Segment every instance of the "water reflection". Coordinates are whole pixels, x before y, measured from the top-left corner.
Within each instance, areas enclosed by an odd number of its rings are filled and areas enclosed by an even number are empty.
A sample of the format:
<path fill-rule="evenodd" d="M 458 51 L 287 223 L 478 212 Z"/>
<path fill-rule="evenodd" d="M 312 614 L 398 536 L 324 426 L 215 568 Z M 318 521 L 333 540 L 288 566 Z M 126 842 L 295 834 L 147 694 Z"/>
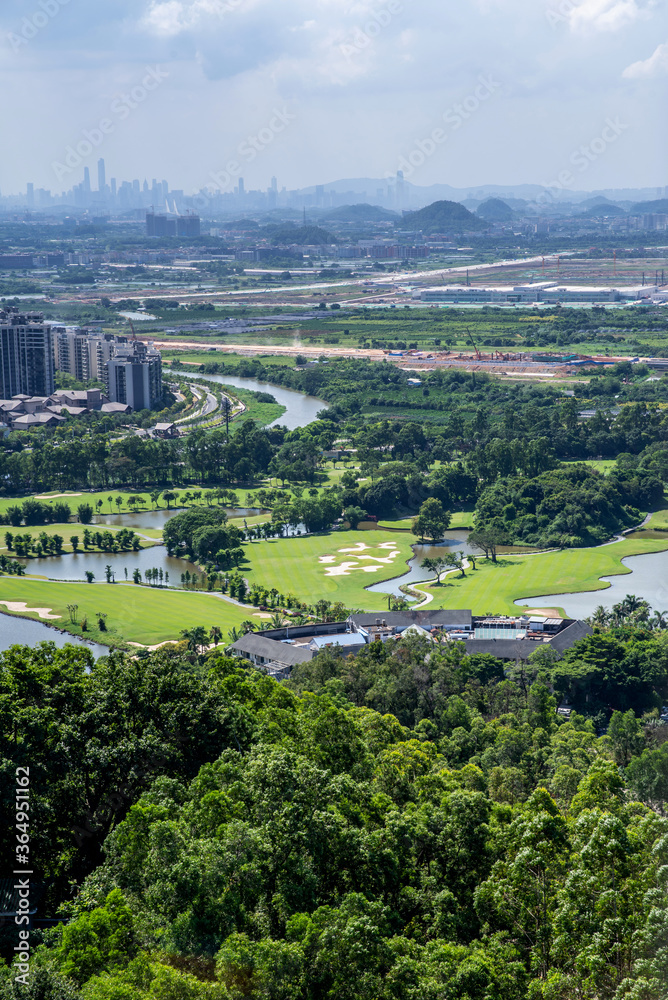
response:
<path fill-rule="evenodd" d="M 106 583 L 106 566 L 110 566 L 116 582 L 132 581 L 134 569 L 139 569 L 143 583 L 146 570 L 158 569 L 169 575 L 168 582 L 170 586 L 181 587 L 181 574 L 188 572 L 192 575 L 202 573 L 196 565 L 186 560 L 168 556 L 166 546 L 161 545 L 142 549 L 137 552 L 100 553 L 82 552 L 55 557 L 51 556 L 40 559 L 22 560 L 27 567 L 27 576 L 44 576 L 54 580 L 73 581 L 86 581 L 86 571 L 93 572 L 96 583 Z"/>

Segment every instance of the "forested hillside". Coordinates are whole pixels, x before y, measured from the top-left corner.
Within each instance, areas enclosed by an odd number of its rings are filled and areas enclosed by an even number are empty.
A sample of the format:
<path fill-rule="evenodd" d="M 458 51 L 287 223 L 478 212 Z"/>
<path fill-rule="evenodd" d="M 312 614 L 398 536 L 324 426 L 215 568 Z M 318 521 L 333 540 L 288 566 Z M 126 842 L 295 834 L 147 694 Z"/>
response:
<path fill-rule="evenodd" d="M 2 857 L 11 857 L 14 768 L 30 766 L 32 863 L 47 885 L 42 915 L 63 915 L 68 923 L 33 933 L 32 986 L 13 986 L 9 970 L 0 973 L 0 997 L 39 1000 L 184 1000 L 230 998 L 414 1000 L 665 1000 L 668 977 L 668 728 L 658 717 L 668 695 L 668 640 L 660 622 L 640 613 L 599 629 L 558 661 L 542 650 L 527 667 L 509 670 L 491 656 L 467 656 L 461 644 L 432 646 L 418 637 L 369 647 L 354 661 L 323 653 L 282 685 L 219 653 L 197 656 L 175 647 L 138 660 L 117 653 L 93 666 L 86 650 L 17 647 L 0 657 L 3 792 Z M 5 958 L 14 946 L 14 928 L 1 929 Z M 576 708 L 567 721 L 555 711 L 563 696 Z"/>

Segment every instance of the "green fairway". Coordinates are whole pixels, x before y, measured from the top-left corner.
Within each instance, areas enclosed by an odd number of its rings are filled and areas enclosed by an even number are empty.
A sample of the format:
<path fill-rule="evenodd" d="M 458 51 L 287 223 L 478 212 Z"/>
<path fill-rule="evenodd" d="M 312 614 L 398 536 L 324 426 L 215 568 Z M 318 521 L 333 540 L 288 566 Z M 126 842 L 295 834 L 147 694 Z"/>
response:
<path fill-rule="evenodd" d="M 625 557 L 668 549 L 668 539 L 649 539 L 635 538 L 596 548 L 575 549 L 524 556 L 501 555 L 496 565 L 486 559 L 478 559 L 476 572 L 468 571 L 466 578 L 448 577 L 442 586 L 421 586 L 421 590 L 434 596 L 433 608 L 470 608 L 474 614 L 483 614 L 489 611 L 506 614 L 516 613 L 518 609 L 514 601 L 554 594 L 600 590 L 608 588 L 599 578 L 631 572 L 620 563 Z"/>
<path fill-rule="evenodd" d="M 343 603 L 348 607 L 377 610 L 387 607 L 387 595 L 365 592 L 365 587 L 403 574 L 407 570 L 406 563 L 412 556 L 412 536 L 382 531 L 343 531 L 318 535 L 265 541 L 244 545 L 245 552 L 250 564 L 242 567 L 241 572 L 250 582 L 291 594 L 310 604 L 320 599 Z"/>
<path fill-rule="evenodd" d="M 34 581 L 21 578 L 2 576 L 0 580 L 0 601 L 23 603 L 30 608 L 50 609 L 50 614 L 60 617 L 49 622 L 55 626 L 107 645 L 121 641 L 152 645 L 179 638 L 180 630 L 202 625 L 208 629 L 215 624 L 220 627 L 226 640 L 228 630 L 252 616 L 253 608 L 243 609 L 212 595 L 170 590 L 162 590 L 123 584 L 111 585 Z M 71 625 L 68 605 L 78 605 L 77 619 L 88 618 L 89 629 L 86 633 Z M 96 612 L 106 613 L 108 633 L 100 633 L 97 628 Z M 31 619 L 45 621 L 36 614 L 25 614 Z M 4 603 L 0 609 L 6 611 Z"/>

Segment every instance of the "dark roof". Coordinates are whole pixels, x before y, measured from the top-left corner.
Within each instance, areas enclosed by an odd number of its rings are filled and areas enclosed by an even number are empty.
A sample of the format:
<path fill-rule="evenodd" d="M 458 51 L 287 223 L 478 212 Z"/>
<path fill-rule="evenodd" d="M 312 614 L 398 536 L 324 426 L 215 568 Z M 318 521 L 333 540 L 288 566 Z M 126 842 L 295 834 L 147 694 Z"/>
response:
<path fill-rule="evenodd" d="M 386 623 L 388 627 L 397 628 L 404 628 L 414 624 L 427 628 L 438 625 L 443 626 L 470 626 L 472 622 L 472 612 L 468 610 L 448 610 L 421 611 L 417 610 L 398 612 L 383 612 L 360 614 L 355 614 L 350 617 L 356 627 L 366 628 L 375 626 L 379 620 Z"/>
<path fill-rule="evenodd" d="M 473 639 L 465 640 L 466 650 L 469 655 L 476 653 L 481 654 L 489 654 L 503 660 L 527 660 L 530 654 L 543 645 L 541 641 L 507 639 Z"/>
<path fill-rule="evenodd" d="M 231 649 L 238 653 L 254 655 L 283 664 L 292 665 L 309 661 L 313 658 L 312 652 L 306 648 L 294 646 L 288 643 L 278 642 L 253 633 L 248 633 L 231 645 Z"/>
<path fill-rule="evenodd" d="M 557 634 L 549 643 L 551 647 L 561 654 L 565 652 L 573 646 L 575 642 L 593 633 L 592 627 L 580 620 L 578 620 Z"/>

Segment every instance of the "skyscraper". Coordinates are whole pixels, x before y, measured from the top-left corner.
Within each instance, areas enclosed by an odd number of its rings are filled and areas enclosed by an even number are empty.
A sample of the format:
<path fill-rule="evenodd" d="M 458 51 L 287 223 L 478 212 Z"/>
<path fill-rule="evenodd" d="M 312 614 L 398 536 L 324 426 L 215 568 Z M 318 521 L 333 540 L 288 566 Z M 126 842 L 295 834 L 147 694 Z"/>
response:
<path fill-rule="evenodd" d="M 98 159 L 98 188 L 99 192 L 104 193 L 106 186 L 106 177 L 105 162 L 103 158 Z"/>
<path fill-rule="evenodd" d="M 54 352 L 52 327 L 44 322 L 43 314 L 37 313 L 22 313 L 17 309 L 0 312 L 0 398 L 9 399 L 16 395 L 38 396 L 49 397 L 54 391 Z"/>
<path fill-rule="evenodd" d="M 90 194 L 91 190 L 90 171 L 87 165 L 84 169 L 84 177 L 83 186 L 85 194 Z"/>

